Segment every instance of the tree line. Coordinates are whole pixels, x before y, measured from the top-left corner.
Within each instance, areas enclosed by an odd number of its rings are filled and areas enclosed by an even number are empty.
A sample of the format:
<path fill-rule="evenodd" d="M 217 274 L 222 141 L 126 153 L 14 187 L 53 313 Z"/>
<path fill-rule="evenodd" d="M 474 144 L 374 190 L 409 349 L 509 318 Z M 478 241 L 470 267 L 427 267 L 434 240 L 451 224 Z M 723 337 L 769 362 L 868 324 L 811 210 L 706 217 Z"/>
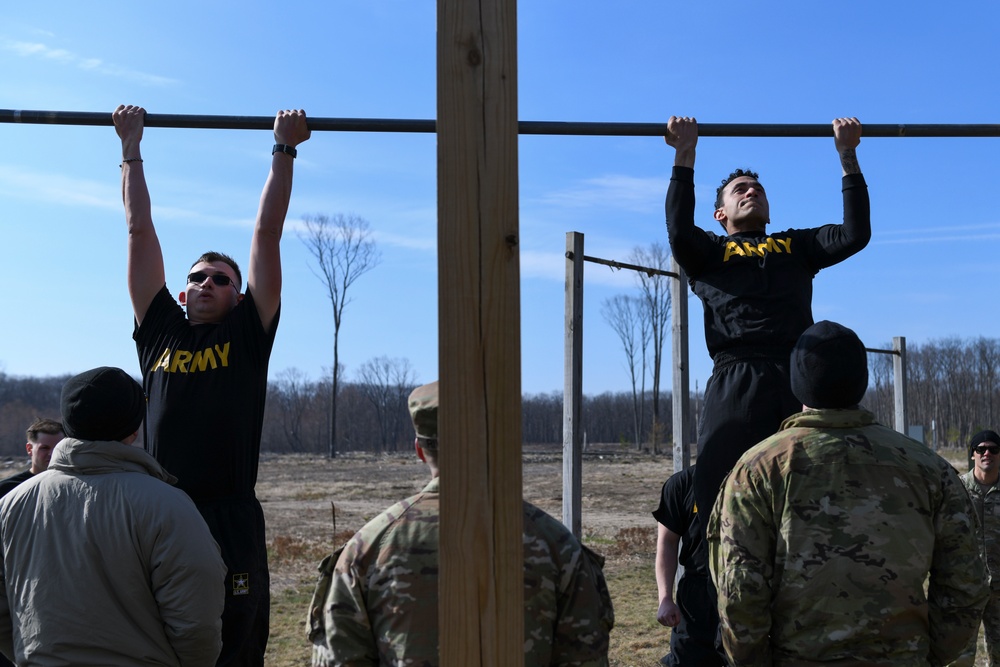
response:
<path fill-rule="evenodd" d="M 964 448 L 972 434 L 984 428 L 998 429 L 1000 417 L 1000 339 L 984 338 L 968 339 L 947 338 L 907 347 L 909 424 L 922 426 L 928 446 Z M 338 389 L 337 439 L 341 452 L 403 452 L 412 447 L 413 433 L 405 400 L 417 383 L 409 360 L 378 356 L 362 365 L 353 375 L 353 381 L 343 382 Z M 261 450 L 271 452 L 328 455 L 330 439 L 332 379 L 313 380 L 297 369 L 286 369 L 269 384 Z M 59 395 L 69 375 L 45 377 L 17 377 L 0 372 L 0 456 L 24 457 L 25 429 L 37 416 L 59 418 Z M 588 447 L 635 447 L 634 393 L 610 392 L 584 397 L 581 414 Z M 561 391 L 524 395 L 522 405 L 523 443 L 554 445 L 562 444 L 563 403 Z M 869 354 L 869 389 L 864 404 L 882 424 L 892 425 L 894 410 L 892 360 L 887 354 Z M 670 445 L 669 427 L 662 437 L 649 425 L 639 439 L 641 447 L 650 450 L 655 439 Z M 660 423 L 671 424 L 669 393 L 660 397 Z M 653 414 L 654 395 L 648 390 L 637 397 L 647 414 Z M 700 395 L 691 400 L 694 411 L 700 404 Z"/>

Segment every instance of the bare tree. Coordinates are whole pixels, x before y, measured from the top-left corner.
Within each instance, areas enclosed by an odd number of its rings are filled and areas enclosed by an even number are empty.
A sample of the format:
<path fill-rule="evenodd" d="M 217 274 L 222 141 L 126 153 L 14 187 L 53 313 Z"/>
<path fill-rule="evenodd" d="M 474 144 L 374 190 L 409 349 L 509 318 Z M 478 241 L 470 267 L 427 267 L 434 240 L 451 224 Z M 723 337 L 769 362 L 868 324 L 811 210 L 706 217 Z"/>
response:
<path fill-rule="evenodd" d="M 348 290 L 355 281 L 378 264 L 381 258 L 371 234 L 369 221 L 357 216 L 337 214 L 332 216 L 320 214 L 303 218 L 307 230 L 299 236 L 317 262 L 318 270 L 310 267 L 326 286 L 334 317 L 333 366 L 330 404 L 329 457 L 334 459 L 337 454 L 337 394 L 340 372 L 338 343 L 344 309 L 350 301 L 347 297 Z"/>
<path fill-rule="evenodd" d="M 634 443 L 637 450 L 641 449 L 644 422 L 645 386 L 647 359 L 647 353 L 651 332 L 648 310 L 644 306 L 643 300 L 637 297 L 625 295 L 617 295 L 604 301 L 601 310 L 602 315 L 618 336 L 626 358 L 626 366 L 629 373 L 632 393 L 632 408 L 634 427 Z"/>
<path fill-rule="evenodd" d="M 403 419 L 407 410 L 406 403 L 409 393 L 415 385 L 415 375 L 408 359 L 400 359 L 381 356 L 372 359 L 364 363 L 359 370 L 360 387 L 376 413 L 382 452 L 388 451 L 391 443 L 395 449 L 399 445 Z"/>
<path fill-rule="evenodd" d="M 663 426 L 660 419 L 659 392 L 664 342 L 668 332 L 671 304 L 669 276 L 638 271 L 636 275 L 649 321 L 653 357 L 652 408 L 653 412 L 652 435 L 653 452 L 658 451 Z M 666 247 L 655 241 L 646 248 L 636 247 L 630 256 L 630 262 L 636 265 L 663 271 L 669 271 L 669 254 Z"/>

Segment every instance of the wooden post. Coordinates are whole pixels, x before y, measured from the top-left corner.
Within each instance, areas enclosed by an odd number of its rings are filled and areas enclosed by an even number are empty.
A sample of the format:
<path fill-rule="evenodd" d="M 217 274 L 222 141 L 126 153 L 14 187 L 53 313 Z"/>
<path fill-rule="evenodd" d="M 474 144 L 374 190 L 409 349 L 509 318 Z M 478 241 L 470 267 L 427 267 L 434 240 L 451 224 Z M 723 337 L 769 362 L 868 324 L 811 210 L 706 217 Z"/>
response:
<path fill-rule="evenodd" d="M 906 358 L 905 337 L 893 337 L 894 395 L 894 411 L 895 431 L 908 436 L 908 420 L 906 386 L 907 381 L 906 372 Z"/>
<path fill-rule="evenodd" d="M 673 430 L 673 472 L 678 473 L 690 466 L 691 418 L 690 414 L 689 377 L 688 317 L 687 280 L 686 275 L 673 256 L 671 256 L 671 271 L 678 274 L 671 284 L 673 373 L 672 402 Z"/>
<path fill-rule="evenodd" d="M 516 0 L 437 0 L 438 228 L 441 485 L 439 642 L 443 667 L 522 665 L 524 620 L 522 522 L 520 336 L 517 139 Z"/>
<path fill-rule="evenodd" d="M 578 539 L 582 536 L 582 426 L 580 421 L 582 397 L 583 292 L 584 264 L 584 234 L 569 231 L 566 236 L 566 249 L 567 255 L 565 291 L 564 389 L 563 430 L 563 523 Z"/>

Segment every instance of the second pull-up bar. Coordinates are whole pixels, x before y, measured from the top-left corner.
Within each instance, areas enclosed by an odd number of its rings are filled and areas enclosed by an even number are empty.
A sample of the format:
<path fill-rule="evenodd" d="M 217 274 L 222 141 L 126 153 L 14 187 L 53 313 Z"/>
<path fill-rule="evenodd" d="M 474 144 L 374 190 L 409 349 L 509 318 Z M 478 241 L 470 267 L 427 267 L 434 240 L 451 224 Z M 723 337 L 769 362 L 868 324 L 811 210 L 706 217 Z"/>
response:
<path fill-rule="evenodd" d="M 623 136 L 663 136 L 667 123 L 570 122 L 548 121 L 518 121 L 518 133 L 522 135 Z M 864 137 L 1000 137 L 1000 124 L 863 124 Z M 736 137 L 833 137 L 832 124 L 753 124 L 699 123 L 698 130 L 699 136 Z M 335 118 L 309 117 L 309 128 L 314 131 L 421 133 L 436 133 L 436 120 L 406 119 Z M 178 128 L 272 130 L 274 122 L 274 116 L 254 116 L 147 114 L 144 126 Z M 90 112 L 22 110 L 0 109 L 0 123 L 112 126 L 111 112 Z"/>

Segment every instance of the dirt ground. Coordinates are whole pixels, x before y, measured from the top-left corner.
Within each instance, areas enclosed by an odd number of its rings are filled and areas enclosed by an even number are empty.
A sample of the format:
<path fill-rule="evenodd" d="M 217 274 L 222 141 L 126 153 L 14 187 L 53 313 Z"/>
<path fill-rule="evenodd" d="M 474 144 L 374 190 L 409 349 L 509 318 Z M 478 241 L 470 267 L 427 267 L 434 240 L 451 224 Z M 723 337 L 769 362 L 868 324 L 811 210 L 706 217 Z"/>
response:
<path fill-rule="evenodd" d="M 267 523 L 272 596 L 272 620 L 267 663 L 275 667 L 308 664 L 308 647 L 303 624 L 319 561 L 365 523 L 388 506 L 420 490 L 429 480 L 428 468 L 410 452 L 388 455 L 349 454 L 333 460 L 317 456 L 263 454 L 256 492 L 262 504 Z M 617 621 L 612 637 L 611 660 L 612 667 L 655 666 L 667 647 L 669 632 L 655 623 L 656 593 L 652 563 L 655 550 L 655 522 L 651 515 L 657 504 L 662 483 L 673 472 L 670 456 L 652 456 L 613 446 L 602 449 L 592 447 L 583 460 L 582 530 L 584 541 L 609 558 L 605 568 L 615 602 Z M 562 447 L 524 449 L 523 486 L 525 498 L 560 519 L 562 512 Z M 0 461 L 0 479 L 20 471 L 29 464 L 26 459 Z M 961 470 L 966 470 L 959 456 L 947 456 Z M 336 523 L 334 527 L 332 507 L 336 509 Z M 986 664 L 981 655 L 976 665 Z"/>
<path fill-rule="evenodd" d="M 325 553 L 388 506 L 419 491 L 430 479 L 427 467 L 409 452 L 389 455 L 346 455 L 334 460 L 307 455 L 263 455 L 256 489 L 267 520 L 268 541 L 278 552 L 271 565 L 273 593 L 313 580 L 314 569 L 295 556 L 301 552 Z M 667 457 L 646 455 L 615 448 L 600 452 L 587 452 L 583 461 L 582 531 L 586 540 L 612 540 L 622 528 L 644 527 L 653 530 L 656 524 L 650 513 L 655 509 L 663 481 L 672 473 L 672 461 Z M 523 472 L 524 498 L 558 518 L 562 517 L 562 448 L 525 449 Z M 336 528 L 333 524 L 331 505 L 336 508 Z M 287 547 L 289 558 L 282 558 L 281 547 Z"/>

